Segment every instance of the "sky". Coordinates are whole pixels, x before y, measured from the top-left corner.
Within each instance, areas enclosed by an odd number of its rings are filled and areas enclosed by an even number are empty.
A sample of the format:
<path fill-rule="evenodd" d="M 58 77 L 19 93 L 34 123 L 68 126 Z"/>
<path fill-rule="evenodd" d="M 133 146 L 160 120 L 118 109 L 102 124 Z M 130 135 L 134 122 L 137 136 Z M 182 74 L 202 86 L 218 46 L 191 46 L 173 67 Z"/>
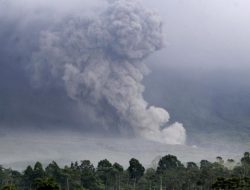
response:
<path fill-rule="evenodd" d="M 250 15 L 248 9 L 250 2 L 246 0 L 187 0 L 141 0 L 138 4 L 127 0 L 110 1 L 109 3 L 103 0 L 87 1 L 76 0 L 72 3 L 57 1 L 38 1 L 34 2 L 29 0 L 16 1 L 1 0 L 0 5 L 0 65 L 0 133 L 1 155 L 4 153 L 3 164 L 22 167 L 23 163 L 30 162 L 36 159 L 46 162 L 55 159 L 63 163 L 86 158 L 96 161 L 105 158 L 124 163 L 131 157 L 143 158 L 143 154 L 150 155 L 143 162 L 149 165 L 155 157 L 169 153 L 177 154 L 185 161 L 191 159 L 198 160 L 209 155 L 210 160 L 218 154 L 235 157 L 248 149 L 250 129 L 250 82 L 250 59 L 248 51 L 250 47 L 249 31 Z M 99 154 L 91 153 L 92 147 L 104 150 Z M 138 146 L 136 152 L 131 146 L 131 138 Z M 113 142 L 125 142 L 114 147 Z M 143 146 L 152 147 L 148 152 Z"/>

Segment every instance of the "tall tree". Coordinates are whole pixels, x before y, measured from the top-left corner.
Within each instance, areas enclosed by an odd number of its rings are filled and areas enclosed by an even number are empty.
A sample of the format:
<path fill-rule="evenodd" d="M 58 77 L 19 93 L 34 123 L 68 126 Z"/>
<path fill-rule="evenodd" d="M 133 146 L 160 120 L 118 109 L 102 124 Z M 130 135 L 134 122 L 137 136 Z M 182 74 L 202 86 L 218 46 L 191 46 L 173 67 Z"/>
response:
<path fill-rule="evenodd" d="M 97 174 L 98 176 L 102 181 L 106 188 L 113 183 L 114 179 L 113 167 L 111 163 L 106 159 L 99 161 L 99 162 L 97 166 Z"/>
<path fill-rule="evenodd" d="M 92 163 L 88 160 L 82 160 L 80 166 L 79 166 L 81 173 L 81 183 L 84 188 L 91 190 L 100 190 L 104 189 L 103 185 L 102 184 L 98 179 L 95 172 L 95 169 Z"/>
<path fill-rule="evenodd" d="M 51 178 L 37 178 L 34 183 L 34 186 L 36 190 L 59 190 L 59 187 L 57 183 Z"/>
<path fill-rule="evenodd" d="M 128 170 L 130 178 L 136 181 L 137 181 L 143 176 L 145 169 L 142 165 L 137 159 L 133 158 L 129 161 L 129 165 Z"/>
<path fill-rule="evenodd" d="M 184 165 L 178 160 L 176 156 L 172 155 L 165 155 L 167 156 L 162 157 L 159 162 L 158 165 L 157 169 L 157 173 L 163 173 L 165 171 L 174 169 L 183 168 L 184 168 Z"/>
<path fill-rule="evenodd" d="M 42 163 L 38 162 L 36 162 L 34 166 L 33 175 L 33 177 L 34 179 L 39 178 L 43 178 L 45 176 L 45 172 L 43 168 Z"/>

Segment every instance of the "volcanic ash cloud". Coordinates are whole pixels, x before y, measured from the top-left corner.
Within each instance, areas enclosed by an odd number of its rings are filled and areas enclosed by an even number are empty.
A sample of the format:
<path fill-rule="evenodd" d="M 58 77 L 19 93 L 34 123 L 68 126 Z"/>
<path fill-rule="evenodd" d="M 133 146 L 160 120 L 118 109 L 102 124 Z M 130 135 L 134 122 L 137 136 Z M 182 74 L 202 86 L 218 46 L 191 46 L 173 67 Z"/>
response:
<path fill-rule="evenodd" d="M 149 105 L 143 98 L 144 87 L 142 84 L 143 77 L 148 72 L 147 68 L 142 62 L 147 56 L 163 47 L 162 28 L 162 24 L 158 15 L 145 9 L 138 3 L 134 1 L 124 0 L 118 0 L 110 3 L 105 11 L 101 13 L 97 17 L 93 18 L 69 17 L 59 24 L 41 33 L 40 46 L 40 50 L 33 54 L 34 80 L 38 83 L 60 81 L 59 83 L 64 86 L 68 95 L 73 99 L 83 105 L 91 105 L 93 109 L 100 109 L 105 105 L 111 108 L 115 113 L 117 117 L 112 123 L 119 128 L 123 128 L 120 126 L 128 126 L 133 129 L 135 134 L 154 141 L 170 144 L 184 144 L 186 139 L 185 130 L 181 123 L 175 123 L 170 126 L 166 124 L 169 120 L 169 114 L 165 109 Z M 110 120 L 109 116 L 106 120 Z"/>

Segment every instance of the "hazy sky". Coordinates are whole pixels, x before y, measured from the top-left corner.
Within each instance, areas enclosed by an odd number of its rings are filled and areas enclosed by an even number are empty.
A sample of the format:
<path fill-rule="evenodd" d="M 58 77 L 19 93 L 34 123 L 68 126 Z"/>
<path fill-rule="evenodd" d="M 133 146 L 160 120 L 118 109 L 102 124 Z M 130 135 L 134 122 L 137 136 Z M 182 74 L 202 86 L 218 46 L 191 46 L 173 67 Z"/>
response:
<path fill-rule="evenodd" d="M 63 18 L 78 17 L 92 19 L 98 17 L 97 13 L 103 12 L 109 4 L 103 0 L 85 0 L 63 1 L 0 0 L 0 70 L 0 133 L 7 138 L 17 130 L 27 136 L 28 131 L 35 133 L 54 131 L 64 132 L 70 136 L 70 131 L 81 131 L 80 134 L 91 134 L 95 136 L 136 137 L 141 136 L 153 140 L 163 138 L 157 131 L 152 130 L 153 126 L 160 126 L 162 122 L 168 119 L 168 115 L 154 108 L 163 108 L 170 117 L 170 121 L 167 125 L 173 124 L 174 128 L 166 132 L 171 142 L 176 142 L 190 146 L 199 144 L 204 148 L 213 148 L 214 139 L 222 139 L 218 143 L 223 150 L 223 142 L 229 142 L 231 137 L 241 145 L 249 142 L 250 138 L 250 82 L 250 56 L 249 52 L 250 46 L 250 14 L 249 10 L 250 4 L 249 0 L 140 0 L 144 7 L 152 9 L 160 15 L 163 24 L 164 48 L 153 53 L 152 49 L 160 48 L 159 42 L 151 44 L 152 40 L 147 39 L 150 45 L 150 56 L 143 60 L 139 51 L 133 55 L 122 46 L 124 54 L 113 47 L 114 57 L 120 56 L 131 62 L 142 60 L 150 70 L 149 74 L 145 74 L 142 68 L 132 67 L 119 70 L 125 76 L 129 75 L 135 78 L 135 96 L 141 97 L 132 101 L 140 102 L 137 107 L 147 110 L 152 104 L 152 115 L 146 110 L 144 115 L 133 116 L 136 112 L 130 112 L 130 115 L 122 114 L 121 104 L 117 105 L 114 96 L 104 95 L 108 101 L 99 103 L 91 102 L 89 96 L 86 100 L 80 99 L 81 102 L 89 102 L 79 106 L 79 99 L 67 88 L 79 83 L 70 83 L 64 87 L 58 78 L 48 77 L 45 87 L 34 87 L 30 63 L 35 58 L 41 61 L 41 55 L 45 55 L 41 47 L 41 31 L 47 31 L 51 34 L 57 33 L 60 39 L 66 34 L 56 28 L 66 29 L 60 24 Z M 149 114 L 151 118 L 145 123 L 140 123 L 140 127 L 126 127 L 136 125 L 131 120 L 139 121 L 138 118 L 148 118 Z M 10 155 L 16 149 L 12 143 L 10 152 L 6 146 L 2 147 L 5 153 Z M 42 57 L 54 63 L 54 59 L 58 61 L 58 57 L 48 56 Z M 186 131 L 186 138 L 181 126 L 174 126 L 176 121 L 183 124 Z M 94 112 L 104 116 L 101 120 L 95 120 Z M 75 156 L 64 158 L 65 152 L 55 159 L 71 159 Z M 158 17 L 152 16 L 151 24 L 158 23 Z M 81 93 L 87 92 L 87 81 L 79 85 L 85 85 Z M 121 84 L 133 85 L 120 77 Z M 154 137 L 148 137 L 148 130 L 154 131 Z M 98 38 L 104 45 L 107 38 Z M 140 19 L 147 13 L 140 11 Z M 46 40 L 61 43 L 54 39 L 50 40 L 47 35 Z M 86 68 L 78 67 L 77 69 L 81 72 Z M 95 96 L 99 91 L 91 89 Z M 150 31 L 153 37 L 157 30 Z M 144 37 L 145 33 L 134 33 Z M 61 48 L 65 52 L 72 48 Z M 102 72 L 92 68 L 91 72 Z M 117 93 L 110 88 L 110 94 Z M 141 84 L 146 88 L 142 93 Z M 104 57 L 110 56 L 110 52 L 106 53 Z M 91 36 L 99 36 L 98 32 Z M 134 45 L 134 50 L 140 46 Z M 92 47 L 99 47 L 98 43 Z M 143 81 L 139 78 L 144 75 Z M 130 151 L 126 150 L 129 157 Z M 52 67 L 52 63 L 47 66 Z M 123 73 L 129 71 L 127 75 Z M 27 146 L 23 142 L 23 147 Z"/>

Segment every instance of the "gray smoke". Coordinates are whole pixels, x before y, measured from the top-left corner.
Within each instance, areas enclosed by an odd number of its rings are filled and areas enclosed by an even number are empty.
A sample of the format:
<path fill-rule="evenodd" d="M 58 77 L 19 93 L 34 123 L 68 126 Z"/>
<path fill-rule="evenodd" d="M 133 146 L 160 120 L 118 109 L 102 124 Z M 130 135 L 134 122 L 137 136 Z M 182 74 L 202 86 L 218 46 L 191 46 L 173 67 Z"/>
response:
<path fill-rule="evenodd" d="M 39 51 L 33 54 L 32 63 L 32 67 L 34 74 L 34 81 L 37 86 L 41 85 L 58 82 L 58 85 L 63 85 L 69 97 L 78 102 L 82 106 L 86 105 L 91 106 L 93 110 L 99 110 L 105 105 L 110 106 L 118 117 L 113 122 L 121 132 L 125 125 L 131 127 L 136 135 L 155 141 L 171 144 L 184 144 L 186 139 L 185 130 L 181 123 L 176 123 L 166 126 L 169 119 L 169 115 L 167 111 L 162 108 L 151 106 L 143 99 L 144 86 L 142 84 L 143 77 L 148 73 L 147 67 L 143 64 L 143 60 L 152 53 L 163 48 L 162 22 L 156 13 L 146 10 L 138 3 L 131 0 L 119 0 L 110 2 L 106 10 L 97 17 L 93 18 L 85 18 L 73 16 L 66 18 L 60 23 L 41 33 Z M 103 126 L 108 125 L 104 120 L 110 120 L 110 116 L 107 112 L 102 120 Z"/>

